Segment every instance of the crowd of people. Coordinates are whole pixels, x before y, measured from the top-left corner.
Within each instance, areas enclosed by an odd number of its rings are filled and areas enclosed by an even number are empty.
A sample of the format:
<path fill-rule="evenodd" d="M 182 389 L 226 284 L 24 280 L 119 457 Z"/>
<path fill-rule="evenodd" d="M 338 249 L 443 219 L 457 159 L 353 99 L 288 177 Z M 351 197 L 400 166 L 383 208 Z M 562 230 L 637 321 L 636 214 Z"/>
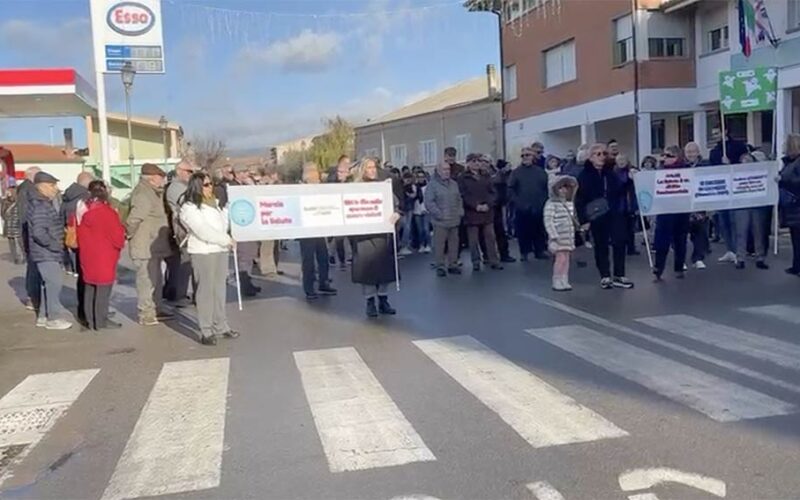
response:
<path fill-rule="evenodd" d="M 637 168 L 613 141 L 583 146 L 563 159 L 546 155 L 542 143 L 523 148 L 518 166 L 477 153 L 466 154 L 466 166 L 456 161 L 458 151 L 450 147 L 432 174 L 421 167 L 381 167 L 379 159 L 365 158 L 354 164 L 346 154 L 327 172 L 311 161 L 303 165 L 301 183 L 392 181 L 395 210 L 391 217 L 398 234 L 299 239 L 303 290 L 309 302 L 339 293 L 332 285 L 331 268 L 350 269 L 352 282 L 362 286 L 368 318 L 397 313 L 389 301 L 389 285 L 398 280 L 397 259 L 416 253 L 433 253 L 433 267 L 440 278 L 462 273 L 461 251 L 468 249 L 474 273 L 486 268 L 497 271 L 517 259 L 511 256 L 509 240 L 517 239 L 520 261 L 532 259 L 552 262 L 552 289 L 570 291 L 569 269 L 573 251 L 582 246 L 591 247 L 602 289 L 631 289 L 635 285 L 626 275 L 626 258 L 640 254 L 637 233 L 653 231 L 654 281 L 662 281 L 671 249 L 675 277 L 682 280 L 690 262 L 698 270 L 706 269 L 712 241 L 724 242 L 726 252 L 717 260 L 744 269 L 747 256 L 754 256 L 757 269 L 769 269 L 766 259 L 770 233 L 771 206 L 706 213 L 663 214 L 649 219 L 640 216 L 633 184 L 638 169 L 700 168 L 712 164 L 752 162 L 767 159 L 761 152 L 731 139 L 711 151 L 709 162 L 701 158 L 699 145 L 669 146 L 659 158 L 647 156 Z M 124 206 L 114 206 L 108 186 L 85 172 L 61 195 L 56 177 L 35 167 L 27 169 L 24 182 L 9 189 L 1 207 L 12 260 L 26 264 L 26 290 L 38 327 L 61 331 L 72 326 L 59 299 L 65 272 L 77 274 L 78 321 L 84 329 L 101 330 L 122 326 L 111 318 L 109 303 L 123 247 L 127 246 L 136 276 L 138 323 L 151 327 L 174 317 L 174 309 L 196 306 L 199 341 L 214 346 L 219 338 L 238 338 L 228 322 L 225 310 L 230 250 L 237 248 L 240 290 L 249 298 L 262 292 L 252 279 L 255 272 L 269 278 L 279 275 L 279 257 L 286 241 L 235 242 L 229 233 L 228 186 L 282 183 L 277 168 L 254 165 L 226 165 L 211 172 L 198 169 L 188 160 L 182 160 L 169 175 L 155 164 L 143 164 L 140 179 Z M 779 179 L 781 225 L 790 229 L 794 260 L 786 272 L 800 276 L 800 134 L 787 136 Z M 396 236 L 401 246 L 396 257 L 392 238 Z"/>

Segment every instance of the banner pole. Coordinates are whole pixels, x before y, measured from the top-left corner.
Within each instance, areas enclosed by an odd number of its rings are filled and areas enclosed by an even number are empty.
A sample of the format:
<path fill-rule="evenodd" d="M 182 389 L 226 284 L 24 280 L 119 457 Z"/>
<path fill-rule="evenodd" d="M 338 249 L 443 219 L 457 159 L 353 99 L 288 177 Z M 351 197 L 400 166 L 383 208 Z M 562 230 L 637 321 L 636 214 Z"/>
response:
<path fill-rule="evenodd" d="M 727 157 L 726 136 L 725 115 L 721 103 L 720 105 L 721 131 L 722 156 L 722 163 L 724 164 Z M 729 164 L 734 163 L 729 160 L 728 162 Z"/>
<path fill-rule="evenodd" d="M 776 257 L 779 253 L 779 208 L 777 202 L 773 209 L 773 223 L 774 245 L 774 254 Z"/>
<path fill-rule="evenodd" d="M 392 231 L 393 239 L 393 244 L 395 267 L 395 273 L 396 291 L 400 292 L 400 284 L 399 265 L 397 245 L 397 231 Z"/>
<path fill-rule="evenodd" d="M 776 202 L 773 213 L 773 224 L 774 228 L 773 232 L 774 238 L 774 254 L 776 257 L 779 253 L 779 202 Z M 772 151 L 771 151 L 774 161 L 779 162 L 778 153 L 778 142 L 779 140 L 777 128 L 777 105 L 773 110 L 773 140 Z M 780 163 L 779 165 L 778 172 L 780 172 Z"/>
<path fill-rule="evenodd" d="M 644 240 L 648 259 L 651 270 L 652 270 L 654 266 L 653 257 L 651 252 L 651 248 L 649 240 L 648 232 L 646 227 L 645 218 L 641 210 L 639 212 Z"/>
<path fill-rule="evenodd" d="M 233 249 L 234 263 L 235 277 L 237 293 L 237 298 L 239 311 L 243 310 L 241 287 L 239 272 L 238 255 L 237 246 L 234 242 Z"/>

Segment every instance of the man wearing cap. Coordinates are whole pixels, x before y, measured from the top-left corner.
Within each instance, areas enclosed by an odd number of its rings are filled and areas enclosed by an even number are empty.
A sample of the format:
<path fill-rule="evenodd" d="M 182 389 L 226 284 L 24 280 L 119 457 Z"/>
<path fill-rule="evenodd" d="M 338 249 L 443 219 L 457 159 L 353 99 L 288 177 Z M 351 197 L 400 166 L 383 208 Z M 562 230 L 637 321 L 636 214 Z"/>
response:
<path fill-rule="evenodd" d="M 195 171 L 194 165 L 190 161 L 183 159 L 176 165 L 173 179 L 167 186 L 165 190 L 165 200 L 167 208 L 167 214 L 172 234 L 172 242 L 176 250 L 167 260 L 167 276 L 163 296 L 176 307 L 187 307 L 191 302 L 187 299 L 189 285 L 192 275 L 192 265 L 186 248 L 187 232 L 179 219 L 179 207 L 181 199 L 187 188 L 189 180 Z"/>
<path fill-rule="evenodd" d="M 492 269 L 499 270 L 504 269 L 500 264 L 496 244 L 493 225 L 494 217 L 493 213 L 496 195 L 491 178 L 483 170 L 484 166 L 481 154 L 471 153 L 467 157 L 467 169 L 459 178 L 458 182 L 464 206 L 464 213 L 463 222 L 467 228 L 469 246 L 472 259 L 473 271 L 479 271 L 481 267 L 481 250 L 479 244 L 479 237 L 482 233 L 485 243 L 485 255 Z"/>
<path fill-rule="evenodd" d="M 145 163 L 142 167 L 139 182 L 132 192 L 130 200 L 131 208 L 125 224 L 131 256 L 136 270 L 136 283 L 138 302 L 139 323 L 146 326 L 158 325 L 158 319 L 168 319 L 171 315 L 160 311 L 163 278 L 161 270 L 161 262 L 171 256 L 174 250 L 171 241 L 171 235 L 163 195 L 166 173 L 155 164 Z"/>
<path fill-rule="evenodd" d="M 259 242 L 255 241 L 251 242 L 243 242 L 237 243 L 237 251 L 239 270 L 239 277 L 243 295 L 247 297 L 252 297 L 258 294 L 261 290 L 261 288 L 253 284 L 250 274 L 259 251 Z M 244 164 L 236 164 L 233 168 L 234 179 L 228 183 L 233 186 L 238 185 L 254 185 L 249 166 Z"/>
<path fill-rule="evenodd" d="M 27 210 L 31 200 L 37 192 L 34 183 L 35 175 L 40 172 L 40 168 L 35 166 L 26 169 L 24 181 L 17 186 L 17 196 L 20 222 L 21 226 L 21 235 L 26 261 L 26 275 L 25 279 L 26 291 L 28 295 L 28 308 L 38 311 L 41 303 L 41 291 L 42 283 L 37 266 L 30 259 L 30 250 L 28 242 L 29 238 L 29 230 L 27 222 Z"/>
<path fill-rule="evenodd" d="M 509 194 L 515 209 L 516 234 L 520 249 L 521 261 L 527 261 L 529 253 L 534 252 L 537 259 L 547 259 L 547 239 L 543 220 L 544 206 L 549 197 L 548 188 L 548 176 L 543 167 L 539 165 L 543 149 L 540 143 L 534 143 L 534 147 L 522 149 L 521 158 L 522 164 L 512 172 L 508 184 Z"/>
<path fill-rule="evenodd" d="M 71 328 L 72 324 L 64 318 L 65 312 L 59 297 L 63 282 L 62 267 L 65 229 L 58 194 L 57 179 L 46 172 L 37 172 L 34 178 L 35 190 L 28 203 L 26 218 L 28 230 L 29 259 L 35 264 L 44 284 L 44 301 L 36 311 L 37 317 L 36 326 L 52 330 L 65 330 Z"/>

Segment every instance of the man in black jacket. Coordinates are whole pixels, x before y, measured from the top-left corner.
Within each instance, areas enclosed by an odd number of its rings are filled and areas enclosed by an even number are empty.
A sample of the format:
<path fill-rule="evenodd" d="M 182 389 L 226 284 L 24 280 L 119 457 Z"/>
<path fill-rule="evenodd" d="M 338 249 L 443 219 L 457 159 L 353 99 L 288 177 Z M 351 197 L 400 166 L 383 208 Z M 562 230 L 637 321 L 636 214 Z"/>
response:
<path fill-rule="evenodd" d="M 26 259 L 26 273 L 25 282 L 29 303 L 27 304 L 29 308 L 38 311 L 41 303 L 41 296 L 42 280 L 37 267 L 30 259 L 30 249 L 28 241 L 29 237 L 29 230 L 27 222 L 27 213 L 31 198 L 36 194 L 36 189 L 34 185 L 34 179 L 36 174 L 40 172 L 39 167 L 29 167 L 25 173 L 25 180 L 19 185 L 17 190 L 19 211 L 19 217 L 21 224 L 21 236 Z"/>
<path fill-rule="evenodd" d="M 76 215 L 77 207 L 80 202 L 85 202 L 90 196 L 88 185 L 94 178 L 92 174 L 87 172 L 83 172 L 77 176 L 77 180 L 66 189 L 62 197 L 65 220 L 65 225 L 76 224 L 76 221 L 73 220 Z M 74 267 L 74 271 L 77 275 L 76 286 L 77 300 L 78 304 L 77 309 L 77 320 L 83 325 L 88 326 L 85 316 L 84 307 L 84 303 L 85 283 L 83 279 L 80 262 L 80 248 L 66 250 L 70 255 L 70 260 Z"/>
<path fill-rule="evenodd" d="M 533 149 L 525 147 L 522 151 L 522 164 L 511 173 L 508 184 L 508 191 L 515 210 L 516 237 L 518 238 L 521 260 L 527 262 L 529 253 L 534 252 L 537 259 L 547 259 L 546 243 L 547 239 L 544 226 L 543 217 L 544 206 L 549 196 L 548 189 L 548 176 L 544 169 L 536 163 L 537 155 Z"/>
<path fill-rule="evenodd" d="M 624 191 L 624 187 L 613 166 L 607 160 L 608 156 L 605 145 L 598 143 L 590 148 L 590 156 L 578 178 L 579 186 L 575 201 L 575 208 L 578 219 L 583 226 L 590 229 L 593 241 L 596 265 L 601 276 L 601 285 L 602 289 L 621 288 L 626 289 L 633 288 L 633 283 L 625 277 L 625 267 L 627 232 L 627 215 L 620 210 L 620 201 Z M 609 245 L 613 250 L 613 280 L 612 278 L 609 260 Z"/>

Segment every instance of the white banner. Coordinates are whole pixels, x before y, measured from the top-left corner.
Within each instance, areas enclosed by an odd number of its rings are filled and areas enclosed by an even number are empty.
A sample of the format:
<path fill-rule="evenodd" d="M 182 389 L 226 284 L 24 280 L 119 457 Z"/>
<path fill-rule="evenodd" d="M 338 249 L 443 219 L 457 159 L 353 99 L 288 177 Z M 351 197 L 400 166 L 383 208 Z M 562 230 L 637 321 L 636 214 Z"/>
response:
<path fill-rule="evenodd" d="M 778 187 L 776 179 L 779 171 L 778 162 L 752 163 L 678 169 L 666 169 L 637 172 L 634 177 L 635 189 L 641 213 L 646 216 L 673 213 L 686 213 L 702 211 L 711 211 L 776 205 L 778 201 Z"/>
<path fill-rule="evenodd" d="M 233 238 L 237 241 L 252 241 L 390 233 L 395 230 L 390 218 L 394 212 L 394 205 L 391 181 L 385 182 L 246 186 L 228 186 L 229 210 Z"/>

